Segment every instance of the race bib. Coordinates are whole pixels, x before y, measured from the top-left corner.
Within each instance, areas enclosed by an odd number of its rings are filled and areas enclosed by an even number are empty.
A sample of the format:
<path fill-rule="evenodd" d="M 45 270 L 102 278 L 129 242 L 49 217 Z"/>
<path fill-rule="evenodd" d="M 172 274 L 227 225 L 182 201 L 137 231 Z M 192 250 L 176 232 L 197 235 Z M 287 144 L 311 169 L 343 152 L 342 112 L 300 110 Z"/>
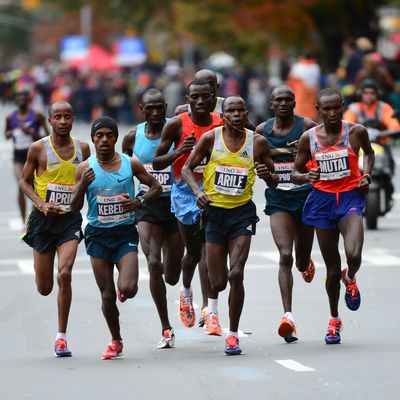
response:
<path fill-rule="evenodd" d="M 224 194 L 228 195 L 239 196 L 243 194 L 245 189 L 246 184 L 248 175 L 248 168 L 240 167 L 218 165 L 217 164 L 215 177 L 214 186 L 215 191 Z"/>
<path fill-rule="evenodd" d="M 341 179 L 350 175 L 350 168 L 348 154 L 348 149 L 341 149 L 343 150 L 332 151 L 324 153 L 315 153 L 315 158 L 320 168 L 320 180 L 332 180 Z"/>
<path fill-rule="evenodd" d="M 51 182 L 47 184 L 46 202 L 54 202 L 59 203 L 60 208 L 66 212 L 70 211 L 70 205 L 69 207 L 71 201 L 72 195 L 75 189 L 75 184 L 59 184 Z"/>
<path fill-rule="evenodd" d="M 162 170 L 154 170 L 151 163 L 145 163 L 147 164 L 143 164 L 143 165 L 147 172 L 154 176 L 157 181 L 161 184 L 163 192 L 170 192 L 171 190 L 171 165 L 166 168 Z M 141 183 L 141 188 L 143 192 L 147 192 L 150 188 L 146 185 Z"/>
<path fill-rule="evenodd" d="M 277 188 L 283 190 L 290 190 L 298 186 L 290 182 L 290 176 L 292 172 L 294 167 L 294 163 L 292 162 L 281 162 L 279 163 L 274 163 L 275 171 L 279 178 L 279 180 Z"/>
<path fill-rule="evenodd" d="M 124 211 L 121 201 L 125 198 L 122 196 L 129 193 L 121 193 L 119 194 L 107 195 L 97 194 L 97 201 L 98 221 L 103 224 L 110 223 L 120 222 L 125 221 L 130 219 L 130 211 Z"/>
<path fill-rule="evenodd" d="M 33 142 L 33 139 L 31 135 L 26 134 L 19 128 L 17 128 L 13 129 L 14 146 L 16 150 L 24 150 L 28 149 Z"/>

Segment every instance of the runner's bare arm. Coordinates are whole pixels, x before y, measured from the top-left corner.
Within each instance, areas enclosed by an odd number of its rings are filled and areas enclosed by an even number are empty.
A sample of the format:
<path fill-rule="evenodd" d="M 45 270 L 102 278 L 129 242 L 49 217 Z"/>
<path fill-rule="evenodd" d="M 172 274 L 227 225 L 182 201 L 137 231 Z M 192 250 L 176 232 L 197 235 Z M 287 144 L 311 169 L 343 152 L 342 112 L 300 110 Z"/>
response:
<path fill-rule="evenodd" d="M 80 144 L 82 152 L 82 156 L 83 160 L 87 160 L 90 156 L 91 152 L 90 151 L 90 147 L 88 143 L 80 141 Z"/>
<path fill-rule="evenodd" d="M 122 141 L 122 152 L 126 154 L 131 157 L 132 157 L 134 145 L 135 145 L 135 142 L 136 128 L 133 128 L 125 135 Z"/>
<path fill-rule="evenodd" d="M 272 160 L 269 146 L 267 140 L 263 136 L 259 135 L 254 135 L 254 159 L 256 167 L 256 172 L 259 177 L 264 180 L 269 187 L 275 187 L 278 185 L 279 179 L 278 175 L 274 173 L 275 171 L 274 164 Z"/>
<path fill-rule="evenodd" d="M 181 121 L 179 117 L 174 117 L 165 124 L 162 131 L 161 136 L 161 141 L 157 148 L 153 162 L 153 168 L 156 170 L 161 170 L 166 168 L 174 162 L 180 155 L 184 153 L 182 146 L 176 148 L 180 140 L 182 127 Z M 170 149 L 172 144 L 174 144 L 175 148 L 172 152 L 168 153 L 169 149 Z"/>
<path fill-rule="evenodd" d="M 263 134 L 265 127 L 265 122 L 264 122 L 260 124 L 256 127 L 255 132 L 257 134 L 263 135 Z"/>
<path fill-rule="evenodd" d="M 50 132 L 46 122 L 46 119 L 44 115 L 40 113 L 37 113 L 36 116 L 38 123 L 40 128 L 44 130 L 45 134 L 46 135 L 39 135 L 42 136 L 49 136 L 50 134 Z"/>
<path fill-rule="evenodd" d="M 10 116 L 9 116 L 7 116 L 6 120 L 5 133 L 5 137 L 7 140 L 11 138 L 12 138 L 11 118 Z"/>
<path fill-rule="evenodd" d="M 207 132 L 201 137 L 182 169 L 182 176 L 185 181 L 191 189 L 197 198 L 197 202 L 200 208 L 204 208 L 204 206 L 211 202 L 211 198 L 204 193 L 199 187 L 196 179 L 193 172 L 195 167 L 201 164 L 204 158 L 209 159 L 214 143 L 214 136 L 215 138 L 214 130 Z"/>
<path fill-rule="evenodd" d="M 310 150 L 309 137 L 308 133 L 306 132 L 300 138 L 297 150 L 297 154 L 294 163 L 294 168 L 290 179 L 292 183 L 299 184 L 303 184 L 311 181 L 315 181 L 319 180 L 319 168 L 315 169 L 312 169 L 308 172 L 306 168 L 306 164 L 311 158 Z"/>
<path fill-rule="evenodd" d="M 95 178 L 95 175 L 93 169 L 88 167 L 88 162 L 86 161 L 78 165 L 76 172 L 76 188 L 74 192 L 71 200 L 70 205 L 71 210 L 75 212 L 81 210 L 83 206 L 85 193 L 88 186 Z"/>

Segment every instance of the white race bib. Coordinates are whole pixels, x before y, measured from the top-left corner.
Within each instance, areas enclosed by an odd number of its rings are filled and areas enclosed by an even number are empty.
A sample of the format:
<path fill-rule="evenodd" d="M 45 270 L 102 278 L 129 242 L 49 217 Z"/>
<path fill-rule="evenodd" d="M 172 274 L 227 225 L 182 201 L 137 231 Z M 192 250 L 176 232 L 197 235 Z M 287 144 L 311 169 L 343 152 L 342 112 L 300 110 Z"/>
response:
<path fill-rule="evenodd" d="M 31 135 L 27 134 L 24 133 L 21 128 L 15 128 L 13 130 L 14 146 L 16 150 L 24 150 L 28 149 L 33 142 L 33 139 Z"/>
<path fill-rule="evenodd" d="M 294 166 L 294 162 L 276 162 L 278 163 L 274 163 L 275 171 L 279 178 L 279 180 L 277 188 L 281 190 L 290 190 L 299 186 L 290 182 L 290 176 L 293 170 Z"/>
<path fill-rule="evenodd" d="M 248 168 L 231 166 L 217 165 L 216 168 L 214 187 L 215 191 L 223 194 L 237 196 L 243 195 L 245 188 L 247 180 L 248 174 Z"/>
<path fill-rule="evenodd" d="M 171 190 L 171 165 L 166 168 L 162 170 L 154 170 L 151 163 L 145 163 L 143 165 L 147 172 L 154 176 L 157 181 L 161 184 L 163 192 L 170 192 Z M 146 185 L 141 183 L 141 188 L 143 192 L 147 192 L 150 188 Z"/>
<path fill-rule="evenodd" d="M 339 150 L 322 153 L 315 153 L 315 158 L 320 168 L 320 180 L 332 180 L 341 179 L 350 175 L 350 169 L 348 153 L 348 149 Z"/>
<path fill-rule="evenodd" d="M 119 193 L 121 194 L 106 195 L 98 194 L 97 199 L 98 221 L 103 224 L 110 223 L 125 221 L 130 219 L 130 212 L 124 211 L 121 201 L 125 198 L 123 196 L 129 193 Z"/>

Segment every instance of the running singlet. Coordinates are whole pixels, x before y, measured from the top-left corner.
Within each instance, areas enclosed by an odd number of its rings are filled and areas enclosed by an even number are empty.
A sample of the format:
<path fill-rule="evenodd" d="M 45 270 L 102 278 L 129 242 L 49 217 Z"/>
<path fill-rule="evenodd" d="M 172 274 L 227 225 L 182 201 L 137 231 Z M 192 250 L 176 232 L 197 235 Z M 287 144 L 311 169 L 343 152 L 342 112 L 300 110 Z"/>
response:
<path fill-rule="evenodd" d="M 279 177 L 279 182 L 277 188 L 267 188 L 267 190 L 295 190 L 297 191 L 310 190 L 311 186 L 309 184 L 297 185 L 290 182 L 290 176 L 293 170 L 295 156 L 292 151 L 303 133 L 304 117 L 295 116 L 295 122 L 292 130 L 282 137 L 273 133 L 273 125 L 276 118 L 271 118 L 266 121 L 263 134 L 267 140 L 271 151 L 271 157 L 274 163 L 275 171 Z"/>
<path fill-rule="evenodd" d="M 145 132 L 146 122 L 140 124 L 136 126 L 135 142 L 133 152 L 146 170 L 148 172 L 155 177 L 162 186 L 163 193 L 159 196 L 170 196 L 172 182 L 173 180 L 172 169 L 171 165 L 162 170 L 153 170 L 152 163 L 157 147 L 161 140 L 161 138 L 157 139 L 148 139 Z M 148 185 L 139 184 L 138 192 L 147 192 L 149 189 Z M 170 151 L 172 151 L 172 145 Z"/>
<path fill-rule="evenodd" d="M 324 147 L 320 142 L 318 136 L 317 129 L 313 128 L 309 130 L 310 148 L 312 159 L 312 168 L 320 167 L 320 180 L 316 182 L 310 182 L 314 187 L 322 191 L 331 193 L 346 192 L 356 188 L 361 177 L 360 171 L 358 165 L 358 155 L 354 153 L 349 141 L 349 124 L 342 120 L 342 130 L 338 141 L 333 145 L 329 147 Z"/>
<path fill-rule="evenodd" d="M 19 151 L 27 151 L 32 143 L 39 138 L 39 126 L 37 120 L 35 111 L 31 109 L 27 116 L 23 121 L 18 118 L 18 111 L 14 111 L 11 115 L 10 121 L 11 123 L 12 135 L 14 146 L 14 150 Z M 20 127 L 21 124 L 28 128 L 33 128 L 36 133 L 33 135 L 24 133 Z"/>
<path fill-rule="evenodd" d="M 247 203 L 251 200 L 253 193 L 253 187 L 255 180 L 255 175 L 253 153 L 253 144 L 254 132 L 250 130 L 246 129 L 246 139 L 240 150 L 234 153 L 229 150 L 225 144 L 222 131 L 224 127 L 219 127 L 214 130 L 215 134 L 214 144 L 210 159 L 203 172 L 204 180 L 204 192 L 212 198 L 211 206 L 229 209 L 238 207 Z"/>
<path fill-rule="evenodd" d="M 176 148 L 181 146 L 185 138 L 191 135 L 194 131 L 194 136 L 197 142 L 203 134 L 208 131 L 214 128 L 222 125 L 222 120 L 220 116 L 215 113 L 211 113 L 212 119 L 212 123 L 207 126 L 201 126 L 194 124 L 187 112 L 179 115 L 182 125 L 182 133 L 181 138 Z M 189 157 L 191 152 L 186 152 L 188 153 L 183 154 L 174 161 L 173 167 L 174 179 L 176 183 L 182 180 L 181 170 L 183 166 Z M 194 172 L 197 180 L 202 180 L 202 173 L 206 160 L 203 160 L 202 164 L 195 168 Z"/>
<path fill-rule="evenodd" d="M 121 159 L 121 165 L 119 171 L 111 172 L 105 171 L 99 164 L 95 155 L 90 156 L 87 163 L 93 170 L 95 174 L 95 178 L 87 188 L 86 193 L 88 204 L 87 220 L 90 225 L 101 228 L 110 228 L 115 226 L 128 225 L 134 224 L 134 212 L 124 211 L 121 202 L 123 195 L 128 195 L 134 199 L 135 194 L 131 161 L 130 157 L 122 153 L 118 153 Z"/>
<path fill-rule="evenodd" d="M 41 139 L 46 152 L 47 162 L 46 170 L 39 177 L 34 170 L 34 188 L 37 195 L 45 202 L 54 202 L 59 203 L 61 208 L 66 212 L 70 211 L 69 206 L 76 182 L 75 172 L 78 164 L 82 162 L 82 152 L 80 144 L 77 139 L 71 138 L 74 146 L 74 152 L 72 157 L 68 160 L 63 160 L 56 152 L 52 144 L 52 136 Z"/>

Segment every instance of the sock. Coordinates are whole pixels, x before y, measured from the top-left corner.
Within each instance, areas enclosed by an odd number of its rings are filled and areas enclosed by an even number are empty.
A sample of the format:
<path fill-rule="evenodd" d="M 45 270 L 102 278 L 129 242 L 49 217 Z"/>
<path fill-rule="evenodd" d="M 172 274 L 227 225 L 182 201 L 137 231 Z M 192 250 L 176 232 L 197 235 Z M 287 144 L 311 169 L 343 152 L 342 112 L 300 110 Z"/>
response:
<path fill-rule="evenodd" d="M 238 338 L 238 332 L 236 332 L 228 331 L 228 336 L 233 336 L 237 338 Z"/>
<path fill-rule="evenodd" d="M 56 340 L 61 339 L 65 339 L 63 340 L 67 341 L 67 337 L 66 333 L 59 333 L 61 332 L 57 333 L 56 338 Z"/>
<path fill-rule="evenodd" d="M 341 321 L 341 319 L 339 315 L 336 317 L 331 316 L 330 319 L 338 320 Z"/>
<path fill-rule="evenodd" d="M 191 288 L 186 288 L 182 285 L 180 289 L 184 297 L 188 297 L 192 295 L 192 288 L 190 287 Z"/>
<path fill-rule="evenodd" d="M 218 299 L 214 299 L 208 298 L 208 313 L 213 313 L 218 314 Z"/>
<path fill-rule="evenodd" d="M 294 319 L 292 313 L 290 312 L 286 312 L 284 315 L 287 319 L 294 323 Z"/>

